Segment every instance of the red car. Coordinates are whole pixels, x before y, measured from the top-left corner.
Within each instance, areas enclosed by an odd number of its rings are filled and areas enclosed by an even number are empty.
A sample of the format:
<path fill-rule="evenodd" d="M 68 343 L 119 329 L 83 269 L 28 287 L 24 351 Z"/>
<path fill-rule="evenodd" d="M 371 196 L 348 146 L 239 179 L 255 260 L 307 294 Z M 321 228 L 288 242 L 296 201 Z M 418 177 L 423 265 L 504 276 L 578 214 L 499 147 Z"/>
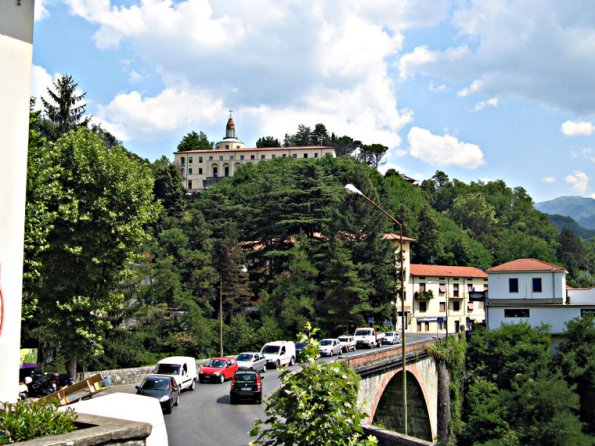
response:
<path fill-rule="evenodd" d="M 234 357 L 214 357 L 208 361 L 205 365 L 202 366 L 199 375 L 199 379 L 200 383 L 209 382 L 217 382 L 222 383 L 226 380 L 232 379 L 235 373 L 238 369 L 238 365 Z"/>

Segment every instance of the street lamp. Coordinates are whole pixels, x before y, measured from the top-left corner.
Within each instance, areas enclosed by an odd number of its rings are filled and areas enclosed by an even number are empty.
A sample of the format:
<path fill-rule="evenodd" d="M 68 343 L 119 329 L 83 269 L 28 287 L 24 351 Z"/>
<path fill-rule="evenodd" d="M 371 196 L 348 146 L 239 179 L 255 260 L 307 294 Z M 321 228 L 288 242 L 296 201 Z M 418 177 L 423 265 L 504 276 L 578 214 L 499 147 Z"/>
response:
<path fill-rule="evenodd" d="M 223 268 L 220 272 L 219 303 L 219 312 L 220 334 L 220 356 L 223 356 Z M 248 271 L 245 265 L 239 265 L 239 272 L 243 273 L 247 273 Z"/>
<path fill-rule="evenodd" d="M 403 370 L 403 418 L 404 434 L 407 435 L 407 401 L 406 356 L 406 342 L 405 327 L 406 323 L 405 310 L 405 297 L 404 290 L 405 284 L 404 280 L 403 251 L 403 226 L 400 222 L 363 193 L 351 183 L 344 186 L 345 191 L 350 195 L 358 195 L 362 197 L 374 206 L 378 210 L 398 225 L 400 233 L 399 241 L 400 259 L 400 283 L 401 281 L 400 293 L 402 318 L 401 337 L 401 343 Z"/>

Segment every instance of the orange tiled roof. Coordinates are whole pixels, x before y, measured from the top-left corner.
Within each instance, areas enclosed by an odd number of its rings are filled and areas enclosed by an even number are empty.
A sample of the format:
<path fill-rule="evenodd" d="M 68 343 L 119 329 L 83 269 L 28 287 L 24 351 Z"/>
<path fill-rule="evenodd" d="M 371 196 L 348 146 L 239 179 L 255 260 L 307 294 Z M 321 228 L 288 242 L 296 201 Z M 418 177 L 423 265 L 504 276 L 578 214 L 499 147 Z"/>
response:
<path fill-rule="evenodd" d="M 463 266 L 428 265 L 426 264 L 410 264 L 410 271 L 411 275 L 416 276 L 445 277 L 466 277 L 487 278 L 487 273 L 478 268 Z"/>
<path fill-rule="evenodd" d="M 487 270 L 488 273 L 507 272 L 532 271 L 565 271 L 565 269 L 559 266 L 551 264 L 547 262 L 531 258 L 527 258 L 525 259 L 517 259 L 491 268 Z"/>
<path fill-rule="evenodd" d="M 391 233 L 384 233 L 382 237 L 385 240 L 399 240 L 400 236 L 399 234 Z M 417 240 L 406 236 L 403 236 L 403 241 L 408 242 L 414 242 Z"/>

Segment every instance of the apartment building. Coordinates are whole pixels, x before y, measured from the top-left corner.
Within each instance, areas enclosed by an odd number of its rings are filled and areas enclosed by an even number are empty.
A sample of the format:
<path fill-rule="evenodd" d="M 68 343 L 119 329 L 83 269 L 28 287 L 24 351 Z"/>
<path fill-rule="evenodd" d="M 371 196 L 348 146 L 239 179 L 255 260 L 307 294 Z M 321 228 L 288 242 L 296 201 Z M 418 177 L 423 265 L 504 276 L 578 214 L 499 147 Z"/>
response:
<path fill-rule="evenodd" d="M 473 267 L 415 264 L 411 264 L 407 292 L 407 299 L 412 307 L 410 332 L 422 333 L 427 332 L 441 334 L 472 330 L 473 324 L 485 322 L 485 315 L 484 302 L 488 287 L 488 276 L 483 270 Z"/>

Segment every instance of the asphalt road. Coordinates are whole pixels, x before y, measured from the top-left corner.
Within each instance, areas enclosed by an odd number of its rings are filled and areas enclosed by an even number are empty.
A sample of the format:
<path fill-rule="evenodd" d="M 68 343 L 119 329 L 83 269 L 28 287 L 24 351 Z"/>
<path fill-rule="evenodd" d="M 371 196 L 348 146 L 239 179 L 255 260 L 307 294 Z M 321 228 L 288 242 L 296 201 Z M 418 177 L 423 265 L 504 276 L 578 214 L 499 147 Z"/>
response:
<path fill-rule="evenodd" d="M 195 391 L 184 391 L 180 398 L 179 406 L 173 408 L 172 414 L 164 415 L 168 433 L 169 446 L 247 446 L 251 438 L 248 433 L 252 428 L 252 422 L 256 419 L 265 419 L 264 402 L 260 405 L 246 402 L 231 405 L 229 397 L 230 381 L 223 383 L 210 383 L 198 384 Z M 264 399 L 278 388 L 280 384 L 279 378 L 280 371 L 270 369 L 264 374 L 263 385 Z M 407 334 L 407 344 L 428 340 L 433 338 L 436 334 Z M 134 385 L 113 386 L 107 393 L 116 391 L 131 393 L 135 393 Z M 398 348 L 400 344 L 393 346 L 384 346 L 380 348 Z M 320 358 L 321 361 L 337 360 L 334 358 Z M 363 352 L 359 350 L 342 356 L 357 354 Z M 296 370 L 300 367 L 296 365 L 290 369 Z"/>

